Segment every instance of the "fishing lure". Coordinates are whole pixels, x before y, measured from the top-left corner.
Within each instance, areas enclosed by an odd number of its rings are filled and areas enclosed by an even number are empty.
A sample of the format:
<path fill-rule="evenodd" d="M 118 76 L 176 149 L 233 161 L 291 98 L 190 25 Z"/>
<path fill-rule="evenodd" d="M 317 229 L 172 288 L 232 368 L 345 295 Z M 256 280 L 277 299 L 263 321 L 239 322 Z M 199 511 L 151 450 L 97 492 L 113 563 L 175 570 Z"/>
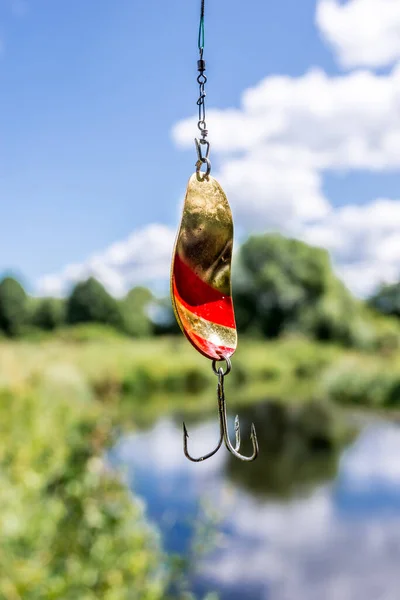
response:
<path fill-rule="evenodd" d="M 183 423 L 184 453 L 190 461 L 199 462 L 211 457 L 218 451 L 223 442 L 232 454 L 243 461 L 252 461 L 258 456 L 258 444 L 254 424 L 251 425 L 252 455 L 247 457 L 240 454 L 240 428 L 238 415 L 235 420 L 235 446 L 230 442 L 227 421 L 224 380 L 231 370 L 231 357 L 237 348 L 237 334 L 231 290 L 231 266 L 233 242 L 233 221 L 230 207 L 222 186 L 211 176 L 210 145 L 207 136 L 205 102 L 206 64 L 203 58 L 204 46 L 204 0 L 201 0 L 201 9 L 198 42 L 199 53 L 198 68 L 199 97 L 197 102 L 199 114 L 198 127 L 200 131 L 200 139 L 195 139 L 197 155 L 196 170 L 189 180 L 185 198 L 182 217 L 174 248 L 171 271 L 171 298 L 176 318 L 185 336 L 200 353 L 212 361 L 212 368 L 218 379 L 217 392 L 220 426 L 220 437 L 216 448 L 204 456 L 193 458 L 188 451 L 188 431 Z M 225 369 L 217 364 L 225 361 Z"/>

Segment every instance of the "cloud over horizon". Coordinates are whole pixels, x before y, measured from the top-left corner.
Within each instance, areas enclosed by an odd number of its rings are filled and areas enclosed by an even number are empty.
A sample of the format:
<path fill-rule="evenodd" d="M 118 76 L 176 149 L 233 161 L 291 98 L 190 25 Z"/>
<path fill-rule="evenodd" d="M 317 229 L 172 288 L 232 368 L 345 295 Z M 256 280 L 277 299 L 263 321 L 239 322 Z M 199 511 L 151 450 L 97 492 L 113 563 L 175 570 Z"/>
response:
<path fill-rule="evenodd" d="M 400 272 L 396 238 L 400 240 L 400 189 L 398 198 L 366 199 L 363 205 L 333 206 L 322 190 L 324 173 L 371 172 L 381 174 L 400 170 L 400 66 L 396 66 L 387 75 L 379 75 L 367 70 L 358 70 L 345 75 L 329 76 L 320 69 L 311 69 L 301 77 L 277 76 L 267 77 L 256 86 L 243 92 L 241 109 L 209 112 L 209 127 L 213 134 L 213 150 L 220 162 L 217 175 L 226 189 L 238 222 L 249 232 L 276 230 L 328 249 L 337 272 L 357 295 L 366 295 L 382 282 L 392 282 L 399 278 Z M 173 130 L 174 139 L 182 148 L 191 145 L 193 117 L 179 122 Z"/>
<path fill-rule="evenodd" d="M 171 229 L 164 225 L 156 224 L 151 224 L 134 232 L 126 239 L 115 243 L 108 247 L 105 251 L 95 254 L 83 263 L 67 265 L 61 273 L 44 276 L 37 283 L 37 294 L 42 295 L 64 296 L 71 287 L 79 281 L 93 276 L 97 279 L 114 295 L 121 298 L 132 286 L 146 283 L 150 284 L 164 279 L 169 270 L 172 250 L 175 234 Z"/>
<path fill-rule="evenodd" d="M 243 91 L 240 108 L 209 109 L 207 120 L 212 146 L 212 157 L 217 165 L 214 171 L 226 191 L 232 207 L 237 229 L 246 234 L 263 231 L 276 231 L 328 249 L 337 273 L 357 295 L 367 295 L 381 283 L 397 281 L 400 275 L 400 191 L 392 198 L 364 197 L 364 203 L 335 207 L 324 191 L 324 178 L 327 173 L 371 173 L 379 175 L 400 172 L 400 61 L 400 4 L 397 0 L 350 0 L 345 4 L 335 0 L 318 0 L 315 19 L 321 34 L 342 67 L 358 69 L 333 76 L 314 66 L 301 76 L 275 75 L 266 77 L 253 87 Z M 67 286 L 92 273 L 115 294 L 120 295 L 133 283 L 168 278 L 170 257 L 175 233 L 165 226 L 150 225 L 79 265 L 70 265 L 61 273 L 42 278 L 37 285 L 39 293 L 64 293 Z M 192 148 L 196 117 L 192 116 L 176 123 L 171 134 L 180 148 Z M 152 256 L 141 258 L 145 247 L 141 240 L 151 239 Z M 374 72 L 373 68 L 392 65 L 392 69 L 382 74 Z M 122 256 L 119 261 L 114 258 L 116 252 Z"/>

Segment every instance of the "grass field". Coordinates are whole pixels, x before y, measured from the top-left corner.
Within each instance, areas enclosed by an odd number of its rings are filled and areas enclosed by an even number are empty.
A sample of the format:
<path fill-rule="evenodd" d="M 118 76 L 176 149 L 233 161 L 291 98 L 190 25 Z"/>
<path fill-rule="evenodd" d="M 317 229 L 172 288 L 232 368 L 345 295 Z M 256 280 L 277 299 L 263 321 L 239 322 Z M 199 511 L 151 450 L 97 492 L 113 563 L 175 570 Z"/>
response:
<path fill-rule="evenodd" d="M 84 327 L 59 332 L 57 335 L 37 339 L 16 341 L 0 341 L 0 391 L 16 394 L 37 392 L 51 400 L 51 396 L 72 397 L 83 402 L 94 398 L 110 402 L 125 397 L 143 411 L 150 410 L 152 404 L 170 411 L 172 401 L 179 406 L 182 402 L 189 411 L 214 405 L 216 379 L 212 372 L 210 362 L 198 354 L 183 337 L 159 338 L 136 340 L 118 335 L 111 330 Z M 400 404 L 400 352 L 372 353 L 347 350 L 337 346 L 312 342 L 306 339 L 293 337 L 274 341 L 242 340 L 233 359 L 233 367 L 226 384 L 232 402 L 242 404 L 271 397 L 292 401 L 325 398 L 341 402 L 380 406 Z"/>

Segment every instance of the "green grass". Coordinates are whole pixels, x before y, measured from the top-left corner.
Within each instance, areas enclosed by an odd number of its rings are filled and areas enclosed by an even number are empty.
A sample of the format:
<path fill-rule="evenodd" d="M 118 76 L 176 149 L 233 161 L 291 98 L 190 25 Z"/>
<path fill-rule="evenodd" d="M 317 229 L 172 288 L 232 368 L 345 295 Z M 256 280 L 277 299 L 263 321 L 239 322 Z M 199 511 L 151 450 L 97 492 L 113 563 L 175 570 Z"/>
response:
<path fill-rule="evenodd" d="M 76 396 L 16 393 L 12 395 L 2 392 L 0 398 L 0 596 L 5 600 L 38 600 L 42 599 L 85 600 L 123 600 L 127 599 L 160 600 L 165 598 L 166 575 L 163 569 L 164 560 L 156 532 L 147 524 L 141 503 L 131 495 L 118 478 L 106 470 L 101 457 L 110 434 L 111 422 L 97 404 Z"/>
<path fill-rule="evenodd" d="M 182 336 L 136 340 L 118 335 L 112 330 L 96 327 L 78 327 L 36 340 L 0 341 L 0 391 L 15 394 L 38 392 L 50 401 L 52 396 L 80 399 L 81 403 L 96 399 L 109 404 L 120 404 L 121 396 L 135 407 L 136 412 L 170 411 L 174 405 L 179 409 L 184 405 L 188 411 L 205 410 L 214 406 L 216 378 L 211 369 L 210 361 L 199 355 Z M 400 353 L 395 351 L 370 353 L 344 349 L 333 345 L 316 343 L 301 337 L 290 337 L 271 341 L 242 340 L 234 357 L 232 372 L 226 380 L 226 387 L 231 403 L 244 404 L 270 397 L 293 401 L 323 397 L 342 402 L 368 405 L 393 406 L 400 402 L 397 378 L 400 365 Z"/>

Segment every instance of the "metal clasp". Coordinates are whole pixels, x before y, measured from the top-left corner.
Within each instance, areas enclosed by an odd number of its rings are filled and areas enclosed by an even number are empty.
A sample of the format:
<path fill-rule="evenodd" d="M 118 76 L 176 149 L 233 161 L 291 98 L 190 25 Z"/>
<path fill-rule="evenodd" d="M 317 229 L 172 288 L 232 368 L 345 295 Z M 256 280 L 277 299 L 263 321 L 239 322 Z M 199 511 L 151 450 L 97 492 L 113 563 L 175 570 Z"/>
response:
<path fill-rule="evenodd" d="M 202 180 L 207 179 L 211 171 L 211 163 L 208 157 L 209 157 L 210 145 L 209 141 L 202 139 L 195 138 L 195 142 L 198 159 L 196 163 L 196 173 L 199 180 L 204 181 Z M 206 166 L 206 171 L 204 172 L 201 171 L 201 167 L 204 163 Z M 202 146 L 206 147 L 204 156 L 203 157 Z M 201 178 L 200 175 L 204 175 Z"/>

